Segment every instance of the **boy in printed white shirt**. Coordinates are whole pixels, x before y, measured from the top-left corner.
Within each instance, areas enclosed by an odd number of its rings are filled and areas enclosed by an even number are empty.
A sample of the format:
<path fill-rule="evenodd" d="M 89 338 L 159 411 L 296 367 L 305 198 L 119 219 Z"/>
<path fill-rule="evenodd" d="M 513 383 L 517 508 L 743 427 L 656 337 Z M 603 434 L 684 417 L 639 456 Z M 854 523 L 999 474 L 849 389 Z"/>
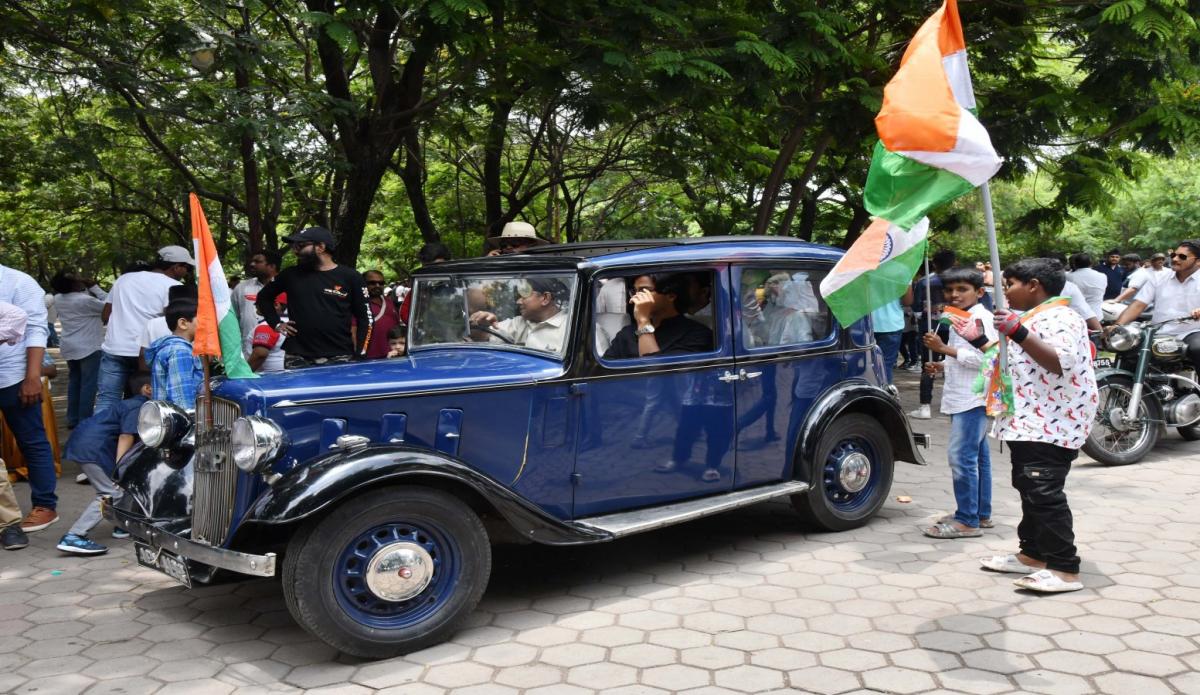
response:
<path fill-rule="evenodd" d="M 1080 561 L 1074 544 L 1073 519 L 1063 487 L 1071 465 L 1088 436 L 1097 407 L 1098 398 L 1086 325 L 1060 295 L 1066 278 L 1060 263 L 1049 259 L 1026 259 L 1004 269 L 1005 295 L 1010 306 L 1023 314 L 997 309 L 993 320 L 997 331 L 1008 338 L 1012 409 L 998 416 L 995 434 L 1009 445 L 1012 461 L 1012 483 L 1021 495 L 1023 517 L 1018 527 L 1019 553 L 981 558 L 981 565 L 988 570 L 1025 574 L 1014 583 L 1020 588 L 1048 594 L 1083 589 L 1078 575 Z M 989 410 L 998 405 L 995 388 L 989 390 Z"/>
<path fill-rule="evenodd" d="M 957 320 L 975 325 L 972 342 L 952 331 L 948 344 L 934 332 L 927 332 L 922 341 L 931 352 L 947 356 L 945 360 L 929 362 L 926 366 L 945 373 L 940 412 L 951 416 L 951 425 L 948 452 L 957 510 L 923 531 L 927 536 L 946 539 L 981 536 L 981 527 L 991 528 L 991 493 L 992 483 L 990 454 L 987 438 L 988 420 L 983 396 L 975 392 L 974 386 L 983 361 L 982 347 L 996 338 L 992 314 L 979 303 L 984 294 L 983 275 L 979 270 L 959 267 L 943 271 L 940 276 L 946 301 L 951 306 L 970 315 Z"/>

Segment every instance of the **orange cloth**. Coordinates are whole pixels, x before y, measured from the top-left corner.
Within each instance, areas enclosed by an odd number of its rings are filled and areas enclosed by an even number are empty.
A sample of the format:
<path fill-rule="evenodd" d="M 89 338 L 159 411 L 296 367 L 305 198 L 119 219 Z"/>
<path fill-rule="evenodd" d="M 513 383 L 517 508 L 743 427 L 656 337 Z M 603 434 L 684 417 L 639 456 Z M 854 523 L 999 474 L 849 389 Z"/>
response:
<path fill-rule="evenodd" d="M 21 479 L 28 479 L 28 471 L 25 460 L 13 435 L 0 414 L 0 429 L 2 433 L 0 440 L 0 456 L 7 464 L 7 473 L 10 480 L 14 482 Z M 56 475 L 61 475 L 61 452 L 57 429 L 57 423 L 48 378 L 42 377 L 42 405 L 43 421 L 47 437 L 53 453 Z"/>

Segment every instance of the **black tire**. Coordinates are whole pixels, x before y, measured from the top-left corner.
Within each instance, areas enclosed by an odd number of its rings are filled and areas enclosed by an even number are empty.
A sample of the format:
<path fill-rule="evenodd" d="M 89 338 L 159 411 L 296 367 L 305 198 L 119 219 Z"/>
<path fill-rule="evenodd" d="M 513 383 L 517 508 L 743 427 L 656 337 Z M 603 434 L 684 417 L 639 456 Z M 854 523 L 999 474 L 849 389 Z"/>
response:
<path fill-rule="evenodd" d="M 1182 438 L 1187 441 L 1196 441 L 1200 440 L 1200 424 L 1195 424 L 1182 427 L 1178 427 L 1177 430 L 1181 437 Z"/>
<path fill-rule="evenodd" d="M 844 531 L 862 526 L 882 507 L 889 493 L 893 477 L 894 463 L 891 443 L 881 423 L 869 416 L 857 412 L 838 417 L 823 433 L 816 448 L 814 460 L 798 463 L 807 470 L 810 488 L 807 492 L 791 496 L 793 507 L 807 523 L 828 531 Z M 849 456 L 861 452 L 869 461 L 870 466 L 867 480 L 862 489 L 852 491 L 843 486 L 838 472 Z"/>
<path fill-rule="evenodd" d="M 485 528 L 472 509 L 456 497 L 444 491 L 421 487 L 390 487 L 368 492 L 342 504 L 326 517 L 305 524 L 290 540 L 283 564 L 282 581 L 287 607 L 301 627 L 346 654 L 369 659 L 386 658 L 411 652 L 442 642 L 454 633 L 480 601 L 491 571 L 491 548 Z M 418 548 L 427 553 L 433 576 L 419 594 L 403 601 L 377 596 L 365 580 L 369 561 L 384 547 Z"/>
<path fill-rule="evenodd" d="M 1112 426 L 1109 414 L 1114 408 L 1119 408 L 1128 403 L 1133 386 L 1133 379 L 1125 375 L 1111 375 L 1097 381 L 1097 390 L 1099 403 L 1091 432 L 1082 449 L 1087 455 L 1106 466 L 1128 465 L 1139 461 L 1155 447 L 1161 433 L 1162 411 L 1159 401 L 1149 389 L 1144 390 L 1139 412 L 1145 421 L 1139 428 L 1131 430 L 1118 430 Z"/>

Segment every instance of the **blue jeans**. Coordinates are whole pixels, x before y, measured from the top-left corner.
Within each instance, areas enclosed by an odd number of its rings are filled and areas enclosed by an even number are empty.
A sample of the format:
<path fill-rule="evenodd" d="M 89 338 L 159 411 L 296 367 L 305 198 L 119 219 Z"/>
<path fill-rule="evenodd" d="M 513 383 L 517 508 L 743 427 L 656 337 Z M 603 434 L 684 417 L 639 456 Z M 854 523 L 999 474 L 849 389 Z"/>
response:
<path fill-rule="evenodd" d="M 875 332 L 875 339 L 878 346 L 882 353 L 886 378 L 888 384 L 893 383 L 893 372 L 898 356 L 902 335 L 902 331 L 895 331 L 891 332 Z"/>
<path fill-rule="evenodd" d="M 98 349 L 90 355 L 80 359 L 67 361 L 69 373 L 68 390 L 67 419 L 68 427 L 73 428 L 81 421 L 93 415 L 97 389 L 101 353 Z"/>
<path fill-rule="evenodd" d="M 127 379 L 138 370 L 138 358 L 115 355 L 101 351 L 97 383 L 97 391 L 94 409 L 98 411 L 110 406 L 114 406 L 124 399 Z"/>
<path fill-rule="evenodd" d="M 955 520 L 968 527 L 979 528 L 980 519 L 991 518 L 991 503 L 992 483 L 990 453 L 987 441 L 988 420 L 984 407 L 980 406 L 967 411 L 951 415 L 951 427 L 948 445 L 948 454 L 957 506 Z"/>
<path fill-rule="evenodd" d="M 31 489 L 31 501 L 33 506 L 55 509 L 58 501 L 55 492 L 56 476 L 53 455 L 44 427 L 41 402 L 26 407 L 20 403 L 19 392 L 22 382 L 0 389 L 0 410 L 26 461 Z"/>

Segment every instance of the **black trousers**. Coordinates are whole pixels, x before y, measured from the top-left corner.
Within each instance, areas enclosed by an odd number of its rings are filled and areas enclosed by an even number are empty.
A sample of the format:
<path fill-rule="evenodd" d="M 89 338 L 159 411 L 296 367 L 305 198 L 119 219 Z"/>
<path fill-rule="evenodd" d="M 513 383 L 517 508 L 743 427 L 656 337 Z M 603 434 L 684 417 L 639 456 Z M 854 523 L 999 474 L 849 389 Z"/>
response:
<path fill-rule="evenodd" d="M 1079 572 L 1080 561 L 1074 542 L 1073 519 L 1064 489 L 1065 480 L 1078 451 L 1042 442 L 1007 441 L 1011 454 L 1013 487 L 1019 492 L 1022 505 L 1022 518 L 1017 529 L 1021 554 L 1045 562 L 1049 569 L 1067 573 Z"/>

